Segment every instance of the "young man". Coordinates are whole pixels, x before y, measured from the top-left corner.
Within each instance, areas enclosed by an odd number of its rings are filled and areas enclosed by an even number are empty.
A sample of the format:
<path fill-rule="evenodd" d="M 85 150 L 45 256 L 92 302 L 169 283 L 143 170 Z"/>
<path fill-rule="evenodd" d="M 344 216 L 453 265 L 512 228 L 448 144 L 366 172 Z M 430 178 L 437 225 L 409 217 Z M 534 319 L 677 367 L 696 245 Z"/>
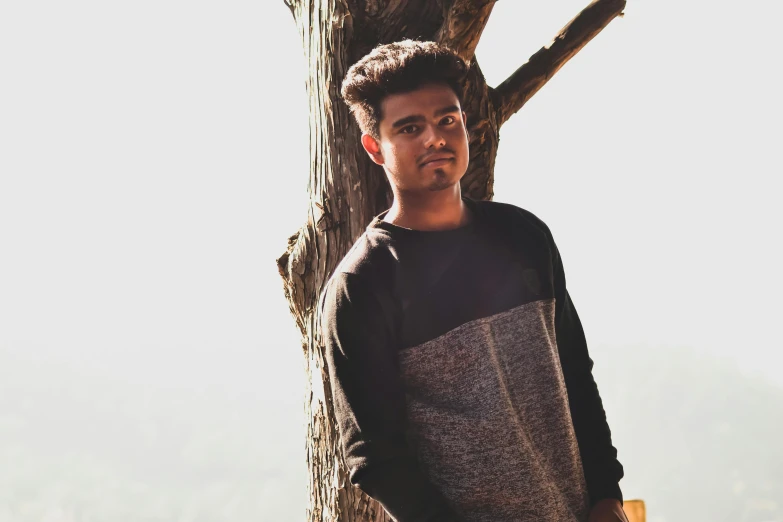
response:
<path fill-rule="evenodd" d="M 384 167 L 395 196 L 391 208 L 374 219 L 335 271 L 323 300 L 322 325 L 335 409 L 351 481 L 376 500 L 399 522 L 625 522 L 618 482 L 623 475 L 592 373 L 592 366 L 580 321 L 566 290 L 563 265 L 548 227 L 531 213 L 511 205 L 461 198 L 460 183 L 469 162 L 468 136 L 459 87 L 468 67 L 457 55 L 432 42 L 406 41 L 378 47 L 349 69 L 341 91 L 363 131 L 362 145 L 373 161 Z"/>

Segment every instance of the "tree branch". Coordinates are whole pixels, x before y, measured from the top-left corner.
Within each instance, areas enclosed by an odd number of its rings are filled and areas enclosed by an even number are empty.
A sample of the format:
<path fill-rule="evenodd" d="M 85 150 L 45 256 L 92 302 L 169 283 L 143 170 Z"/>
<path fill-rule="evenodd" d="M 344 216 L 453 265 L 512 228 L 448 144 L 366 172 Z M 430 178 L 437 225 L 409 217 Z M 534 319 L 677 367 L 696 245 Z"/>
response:
<path fill-rule="evenodd" d="M 469 64 L 473 58 L 476 47 L 493 8 L 496 0 L 455 0 L 445 14 L 443 23 L 435 38 L 437 42 L 447 46 L 456 52 Z"/>
<path fill-rule="evenodd" d="M 287 6 L 294 17 L 295 21 L 296 20 L 296 16 L 295 12 L 296 6 L 296 0 L 283 0 L 283 3 Z"/>
<path fill-rule="evenodd" d="M 615 18 L 621 16 L 627 0 L 595 0 L 565 26 L 550 44 L 542 48 L 500 85 L 494 91 L 493 95 L 497 109 L 497 122 L 499 127 L 515 113 L 542 87 L 553 77 L 555 73 Z"/>

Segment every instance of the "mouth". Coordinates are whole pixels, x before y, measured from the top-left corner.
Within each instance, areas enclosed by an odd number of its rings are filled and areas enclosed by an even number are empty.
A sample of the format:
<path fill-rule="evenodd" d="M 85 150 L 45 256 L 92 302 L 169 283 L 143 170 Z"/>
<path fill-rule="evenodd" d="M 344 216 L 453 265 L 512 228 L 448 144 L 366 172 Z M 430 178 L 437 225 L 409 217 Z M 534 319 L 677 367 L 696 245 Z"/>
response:
<path fill-rule="evenodd" d="M 455 158 L 452 156 L 441 156 L 437 157 L 431 158 L 425 161 L 420 164 L 421 167 L 438 167 L 443 166 L 450 163 L 454 161 Z"/>

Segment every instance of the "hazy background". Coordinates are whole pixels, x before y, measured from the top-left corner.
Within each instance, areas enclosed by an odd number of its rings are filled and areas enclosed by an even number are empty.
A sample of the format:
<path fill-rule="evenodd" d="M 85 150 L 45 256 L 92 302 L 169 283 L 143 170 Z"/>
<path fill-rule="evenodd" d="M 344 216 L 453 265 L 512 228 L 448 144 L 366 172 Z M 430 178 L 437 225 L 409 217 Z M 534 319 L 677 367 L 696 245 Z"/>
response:
<path fill-rule="evenodd" d="M 305 67 L 294 23 L 282 1 L 30 1 L 0 3 L 0 522 L 199 522 L 302 521 L 305 499 L 302 355 L 274 261 L 304 219 L 308 158 Z M 582 316 L 614 438 L 626 469 L 625 496 L 647 501 L 649 522 L 783 522 L 783 355 L 780 326 L 783 255 L 780 248 L 781 96 L 780 3 L 767 0 L 744 6 L 700 0 L 629 0 L 625 18 L 614 21 L 503 127 L 496 171 L 496 199 L 527 207 L 550 225 L 564 258 L 570 291 Z M 524 2 L 508 0 L 497 3 L 476 55 L 490 84 L 496 85 L 554 36 L 588 1 Z"/>

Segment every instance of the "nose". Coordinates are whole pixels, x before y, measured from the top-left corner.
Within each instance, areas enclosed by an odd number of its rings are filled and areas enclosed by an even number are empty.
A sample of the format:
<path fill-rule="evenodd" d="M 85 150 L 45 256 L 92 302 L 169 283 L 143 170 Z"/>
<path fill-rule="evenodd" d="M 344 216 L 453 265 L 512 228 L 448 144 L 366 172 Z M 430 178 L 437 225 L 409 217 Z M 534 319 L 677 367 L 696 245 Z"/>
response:
<path fill-rule="evenodd" d="M 445 139 L 437 126 L 428 125 L 424 133 L 424 143 L 426 148 L 440 148 L 445 146 Z"/>

